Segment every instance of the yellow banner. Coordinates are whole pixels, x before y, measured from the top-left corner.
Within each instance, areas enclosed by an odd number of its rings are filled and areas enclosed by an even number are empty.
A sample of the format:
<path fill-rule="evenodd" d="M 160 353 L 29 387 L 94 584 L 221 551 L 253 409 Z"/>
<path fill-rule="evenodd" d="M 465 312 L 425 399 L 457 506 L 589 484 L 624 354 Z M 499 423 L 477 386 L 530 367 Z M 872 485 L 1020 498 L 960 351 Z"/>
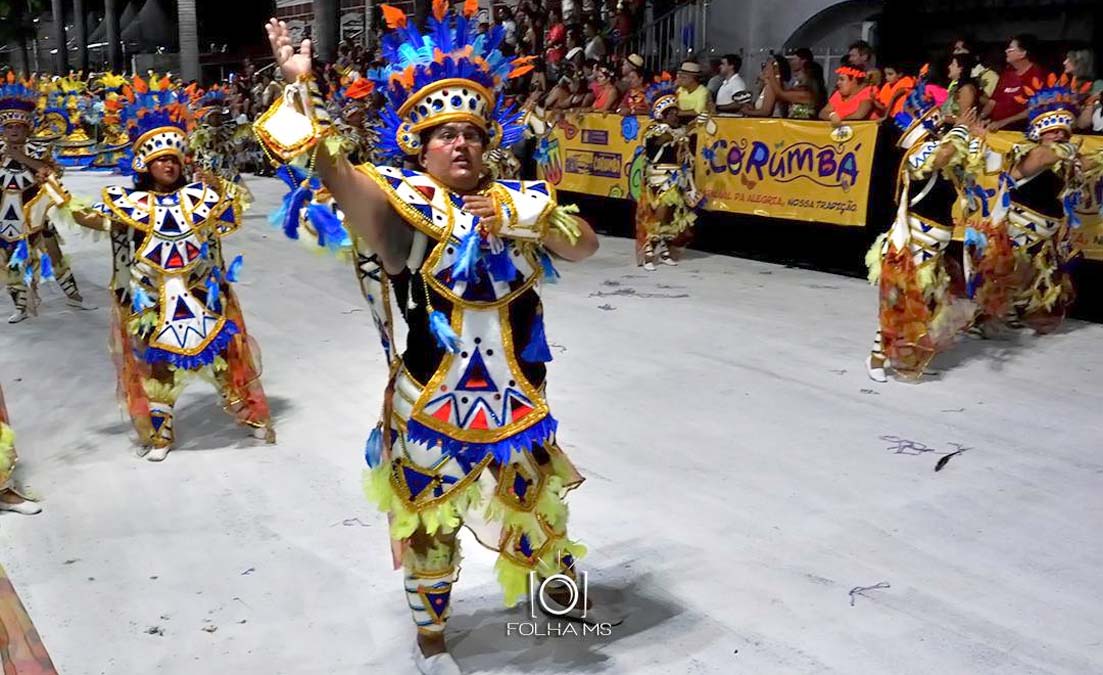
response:
<path fill-rule="evenodd" d="M 639 138 L 647 121 L 647 117 L 627 117 L 615 114 L 593 113 L 567 113 L 560 116 L 549 133 L 538 142 L 536 157 L 540 176 L 562 190 L 615 198 L 638 198 L 642 175 L 642 149 Z M 634 192 L 629 186 L 634 169 L 636 175 Z"/>
<path fill-rule="evenodd" d="M 821 122 L 716 117 L 699 134 L 696 173 L 697 186 L 707 198 L 706 209 L 779 218 L 858 226 L 865 226 L 872 164 L 878 125 L 872 122 L 851 123 L 852 137 L 843 141 L 832 140 L 830 126 Z"/>

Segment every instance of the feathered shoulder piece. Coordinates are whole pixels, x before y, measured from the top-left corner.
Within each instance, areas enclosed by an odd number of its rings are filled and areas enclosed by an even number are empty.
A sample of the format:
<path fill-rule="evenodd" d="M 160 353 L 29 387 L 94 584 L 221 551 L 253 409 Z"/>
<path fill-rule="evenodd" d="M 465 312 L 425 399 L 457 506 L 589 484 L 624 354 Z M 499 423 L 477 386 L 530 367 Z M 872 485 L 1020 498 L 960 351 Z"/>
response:
<path fill-rule="evenodd" d="M 645 96 L 651 111 L 651 117 L 656 120 L 661 119 L 666 111 L 677 104 L 677 88 L 674 77 L 668 72 L 664 72 L 655 77 L 645 90 Z"/>

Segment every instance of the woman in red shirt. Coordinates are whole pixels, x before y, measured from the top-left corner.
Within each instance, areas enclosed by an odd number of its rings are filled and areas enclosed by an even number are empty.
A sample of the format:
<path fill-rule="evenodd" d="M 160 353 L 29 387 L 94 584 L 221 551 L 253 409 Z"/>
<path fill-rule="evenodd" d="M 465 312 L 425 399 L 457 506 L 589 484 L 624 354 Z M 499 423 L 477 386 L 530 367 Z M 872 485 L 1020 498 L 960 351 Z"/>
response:
<path fill-rule="evenodd" d="M 866 85 L 866 71 L 849 66 L 843 66 L 836 70 L 838 76 L 836 91 L 829 100 L 828 104 L 820 113 L 820 119 L 830 121 L 837 126 L 843 121 L 852 120 L 864 120 L 871 119 L 874 110 L 872 89 Z"/>
<path fill-rule="evenodd" d="M 565 53 L 565 47 L 567 35 L 567 30 L 561 19 L 561 13 L 552 7 L 549 11 L 548 27 L 544 39 L 546 49 L 546 62 L 550 64 L 557 64 L 563 57 Z"/>

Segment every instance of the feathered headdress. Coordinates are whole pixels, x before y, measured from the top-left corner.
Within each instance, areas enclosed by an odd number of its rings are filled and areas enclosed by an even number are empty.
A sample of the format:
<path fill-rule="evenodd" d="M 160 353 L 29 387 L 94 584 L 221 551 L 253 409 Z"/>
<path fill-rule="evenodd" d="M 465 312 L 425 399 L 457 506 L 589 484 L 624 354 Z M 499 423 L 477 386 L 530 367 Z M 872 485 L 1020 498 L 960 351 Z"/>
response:
<path fill-rule="evenodd" d="M 500 92 L 509 79 L 523 75 L 532 69 L 531 56 L 510 60 L 498 49 L 505 35 L 504 27 L 496 25 L 483 35 L 476 35 L 477 24 L 472 19 L 478 8 L 477 0 L 465 0 L 461 14 L 451 17 L 447 0 L 434 0 L 426 34 L 422 34 L 401 9 L 382 4 L 383 17 L 391 31 L 382 39 L 382 54 L 388 65 L 369 72 L 368 77 L 386 97 L 387 103 L 382 113 L 381 150 L 390 156 L 417 155 L 421 149 L 420 131 L 451 122 L 470 122 L 486 132 L 489 148 L 512 145 L 522 137 L 523 127 L 519 122 L 520 114 L 501 103 Z"/>
<path fill-rule="evenodd" d="M 902 132 L 898 146 L 907 149 L 937 129 L 941 122 L 941 113 L 933 97 L 926 89 L 929 71 L 928 65 L 924 65 L 921 69 L 915 85 L 905 100 L 901 111 L 893 116 L 893 122 Z"/>
<path fill-rule="evenodd" d="M 1032 141 L 1038 141 L 1045 132 L 1056 130 L 1063 130 L 1071 134 L 1080 102 L 1090 89 L 1091 82 L 1080 83 L 1074 78 L 1070 79 L 1066 73 L 1058 79 L 1055 74 L 1050 74 L 1045 82 L 1035 79 L 1031 84 L 1024 84 L 1023 90 L 1027 98 L 1016 97 L 1017 102 L 1027 104 L 1029 126 L 1026 134 Z"/>
<path fill-rule="evenodd" d="M 149 164 L 159 156 L 174 155 L 183 163 L 187 149 L 187 137 L 189 118 L 185 99 L 173 88 L 167 78 L 154 79 L 149 83 L 139 76 L 135 76 L 127 110 L 128 129 L 134 155 L 132 163 L 133 169 L 138 172 L 148 171 Z"/>
<path fill-rule="evenodd" d="M 677 90 L 676 83 L 672 75 L 666 71 L 655 77 L 653 82 L 648 86 L 645 92 L 646 99 L 651 111 L 652 118 L 656 120 L 661 119 L 667 110 L 677 105 Z"/>
<path fill-rule="evenodd" d="M 6 82 L 0 85 L 0 126 L 15 123 L 21 123 L 29 127 L 33 127 L 34 115 L 40 95 L 37 89 L 37 84 L 32 80 L 17 80 L 13 72 L 9 71 L 6 78 Z"/>

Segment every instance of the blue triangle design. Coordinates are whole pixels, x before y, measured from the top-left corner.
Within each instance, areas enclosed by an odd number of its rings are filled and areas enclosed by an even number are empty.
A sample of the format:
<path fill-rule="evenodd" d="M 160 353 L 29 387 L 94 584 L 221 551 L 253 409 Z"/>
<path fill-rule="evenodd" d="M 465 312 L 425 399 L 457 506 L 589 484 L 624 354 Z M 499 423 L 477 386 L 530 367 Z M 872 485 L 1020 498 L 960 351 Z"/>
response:
<path fill-rule="evenodd" d="M 162 223 L 161 231 L 165 233 L 180 233 L 181 231 L 179 223 L 172 210 L 165 210 Z"/>
<path fill-rule="evenodd" d="M 412 498 L 416 499 L 432 482 L 433 476 L 424 474 L 410 467 L 402 465 L 403 477 L 410 492 Z"/>
<path fill-rule="evenodd" d="M 550 194 L 547 186 L 546 182 L 540 181 L 542 182 L 536 182 L 529 185 L 527 189 L 546 195 Z"/>
<path fill-rule="evenodd" d="M 195 317 L 194 313 L 190 310 L 182 297 L 177 299 L 176 307 L 174 312 L 173 321 L 196 318 Z"/>
<path fill-rule="evenodd" d="M 476 349 L 461 379 L 455 388 L 460 390 L 471 391 L 499 392 L 499 390 L 489 374 L 479 348 Z"/>
<path fill-rule="evenodd" d="M 227 207 L 219 217 L 219 220 L 232 224 L 236 222 L 234 215 L 234 209 L 231 207 Z"/>
<path fill-rule="evenodd" d="M 432 590 L 426 589 L 423 591 L 428 601 L 426 605 L 426 609 L 435 619 L 439 621 L 448 608 L 450 601 L 451 585 L 449 585 L 443 590 Z"/>
<path fill-rule="evenodd" d="M 427 204 L 417 204 L 408 202 L 408 205 L 412 207 L 424 216 L 427 221 L 432 222 L 433 210 L 431 206 Z"/>
<path fill-rule="evenodd" d="M 506 187 L 515 191 L 521 191 L 521 181 L 503 180 L 499 180 L 498 183 Z"/>
<path fill-rule="evenodd" d="M 13 202 L 13 204 L 9 204 L 9 208 L 5 214 L 3 219 L 6 221 L 18 221 L 19 219 L 18 215 L 15 210 L 15 206 Z"/>

